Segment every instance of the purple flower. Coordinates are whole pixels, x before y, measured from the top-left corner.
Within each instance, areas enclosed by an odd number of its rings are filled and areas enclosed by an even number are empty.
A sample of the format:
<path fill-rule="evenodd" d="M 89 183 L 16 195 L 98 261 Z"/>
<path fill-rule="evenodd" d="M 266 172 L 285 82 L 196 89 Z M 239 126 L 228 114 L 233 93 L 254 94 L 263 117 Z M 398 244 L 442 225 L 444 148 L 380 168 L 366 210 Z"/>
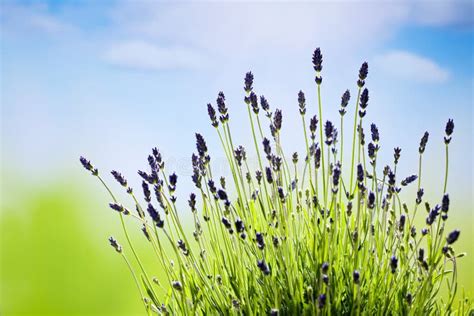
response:
<path fill-rule="evenodd" d="M 429 133 L 427 132 L 426 131 L 420 141 L 419 152 L 420 154 L 424 153 L 429 137 Z"/>
<path fill-rule="evenodd" d="M 403 186 L 406 186 L 411 183 L 415 181 L 418 177 L 416 175 L 412 175 L 408 177 L 401 181 L 401 185 Z"/>
<path fill-rule="evenodd" d="M 254 77 L 252 73 L 253 72 L 247 72 L 244 81 L 244 85 L 245 83 L 244 90 L 248 93 L 250 93 L 253 89 L 253 83 Z"/>
<path fill-rule="evenodd" d="M 108 238 L 110 245 L 119 253 L 123 252 L 122 251 L 122 248 L 120 244 L 118 244 L 118 243 L 112 236 Z"/>
<path fill-rule="evenodd" d="M 94 168 L 90 161 L 85 158 L 82 155 L 80 158 L 80 161 L 82 165 L 86 170 L 91 171 L 91 174 L 95 176 L 98 176 L 98 169 Z"/>
<path fill-rule="evenodd" d="M 270 268 L 267 263 L 266 263 L 264 259 L 260 260 L 258 260 L 257 263 L 258 268 L 261 270 L 264 275 L 269 275 L 271 272 Z"/>
<path fill-rule="evenodd" d="M 210 118 L 212 126 L 214 127 L 218 127 L 219 123 L 217 120 L 216 113 L 216 112 L 213 106 L 209 103 L 207 105 L 208 110 L 208 114 Z"/>
<path fill-rule="evenodd" d="M 398 258 L 397 260 L 396 256 L 392 256 L 390 260 L 390 265 L 392 274 L 393 273 L 395 273 L 398 265 Z"/>
<path fill-rule="evenodd" d="M 298 94 L 298 98 L 299 108 L 300 114 L 303 115 L 306 113 L 306 101 L 304 93 L 300 90 Z"/>
<path fill-rule="evenodd" d="M 447 211 L 448 213 L 450 201 L 449 199 L 449 195 L 448 194 L 444 194 L 442 201 L 441 211 L 446 213 Z"/>
<path fill-rule="evenodd" d="M 452 244 L 458 240 L 460 234 L 460 230 L 457 230 L 457 229 L 448 234 L 448 236 L 446 238 L 447 242 L 449 245 Z"/>
<path fill-rule="evenodd" d="M 110 172 L 113 175 L 117 182 L 118 182 L 124 187 L 128 186 L 127 185 L 127 180 L 121 175 L 122 174 L 114 170 Z"/>
<path fill-rule="evenodd" d="M 359 284 L 360 282 L 360 272 L 357 270 L 356 269 L 353 273 L 353 281 L 355 284 Z"/>
<path fill-rule="evenodd" d="M 322 70 L 322 65 L 323 57 L 320 48 L 316 48 L 313 54 L 312 63 L 313 61 L 313 67 L 316 72 L 321 72 Z"/>
<path fill-rule="evenodd" d="M 326 303 L 326 295 L 324 294 L 322 294 L 318 296 L 318 308 L 320 309 L 324 308 L 324 307 Z"/>
<path fill-rule="evenodd" d="M 260 95 L 260 104 L 263 110 L 267 112 L 269 111 L 270 107 L 268 102 L 266 98 L 262 95 L 261 97 Z"/>

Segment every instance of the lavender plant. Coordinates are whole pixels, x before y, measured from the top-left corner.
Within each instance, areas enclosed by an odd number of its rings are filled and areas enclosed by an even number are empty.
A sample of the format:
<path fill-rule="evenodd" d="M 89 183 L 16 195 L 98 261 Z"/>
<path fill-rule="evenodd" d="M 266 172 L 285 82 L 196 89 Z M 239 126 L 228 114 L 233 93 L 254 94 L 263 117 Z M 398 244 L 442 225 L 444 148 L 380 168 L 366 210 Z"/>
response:
<path fill-rule="evenodd" d="M 467 313 L 468 303 L 464 298 L 458 301 L 457 263 L 464 254 L 455 251 L 454 246 L 460 235 L 460 230 L 444 231 L 450 208 L 448 189 L 448 154 L 454 128 L 453 120 L 448 120 L 445 130 L 446 165 L 442 197 L 431 203 L 424 201 L 424 189 L 422 185 L 422 162 L 429 137 L 428 131 L 422 136 L 419 147 L 418 173 L 414 175 L 398 175 L 397 168 L 401 155 L 401 148 L 394 148 L 394 163 L 383 165 L 377 160 L 380 147 L 380 134 L 376 124 L 370 124 L 370 135 L 366 138 L 364 130 L 366 113 L 369 109 L 369 90 L 365 87 L 368 74 L 368 63 L 363 63 L 359 71 L 354 109 L 350 109 L 351 93 L 346 89 L 341 98 L 339 127 L 329 120 L 323 121 L 321 90 L 323 57 L 319 48 L 314 51 L 313 62 L 317 92 L 317 114 L 309 118 L 306 98 L 302 90 L 298 94 L 297 101 L 302 123 L 301 135 L 306 149 L 303 153 L 285 154 L 281 142 L 283 115 L 280 109 L 272 110 L 266 98 L 255 93 L 252 72 L 246 74 L 244 84 L 245 99 L 258 168 L 251 170 L 245 147 L 234 145 L 230 125 L 230 116 L 224 93 L 219 92 L 216 102 L 218 110 L 211 104 L 206 105 L 210 121 L 220 139 L 230 172 L 230 180 L 213 176 L 211 158 L 204 136 L 196 133 L 196 153 L 191 156 L 195 190 L 188 198 L 189 210 L 178 210 L 176 192 L 178 176 L 174 173 L 168 174 L 160 151 L 156 147 L 148 157 L 148 171 L 137 171 L 142 180 L 142 196 L 138 197 L 120 172 L 112 171 L 112 175 L 129 195 L 134 212 L 119 202 L 96 168 L 84 157 L 79 158 L 82 165 L 105 186 L 111 198 L 110 208 L 116 212 L 122 226 L 126 244 L 124 248 L 111 236 L 109 243 L 124 259 L 132 274 L 147 313 L 176 314 L 315 315 L 402 314 L 413 315 Z M 149 274 L 136 249 L 125 224 L 126 216 L 137 223 L 157 260 L 149 264 L 163 272 L 159 279 Z M 353 111 L 351 161 L 344 161 L 344 119 L 349 111 Z M 185 213 L 192 215 L 195 229 L 192 233 L 186 231 L 180 217 Z M 409 185 L 416 186 L 416 194 L 403 202 L 400 192 Z M 415 220 L 420 210 L 426 213 L 424 222 Z M 136 265 L 129 263 L 130 253 Z M 269 125 L 269 132 L 263 129 L 264 124 Z M 444 286 L 447 294 L 439 294 Z"/>

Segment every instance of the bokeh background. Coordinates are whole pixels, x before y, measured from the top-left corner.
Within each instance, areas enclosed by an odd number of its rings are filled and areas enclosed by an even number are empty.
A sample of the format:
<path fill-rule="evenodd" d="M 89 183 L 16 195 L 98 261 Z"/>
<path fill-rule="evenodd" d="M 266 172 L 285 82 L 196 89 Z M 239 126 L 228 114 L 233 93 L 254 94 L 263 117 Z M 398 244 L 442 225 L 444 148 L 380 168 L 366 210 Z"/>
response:
<path fill-rule="evenodd" d="M 402 146 L 400 174 L 416 173 L 418 142 L 425 129 L 432 133 L 425 156 L 423 185 L 432 203 L 440 202 L 444 167 L 443 124 L 452 117 L 457 125 L 451 147 L 449 192 L 452 200 L 450 226 L 463 230 L 456 250 L 468 252 L 461 265 L 460 284 L 473 298 L 474 235 L 473 228 L 473 1 L 348 1 L 303 3 L 267 2 L 230 2 L 90 1 L 84 0 L 16 1 L 2 0 L 0 6 L 1 62 L 0 66 L 1 122 L 0 315 L 134 315 L 142 312 L 137 292 L 126 266 L 106 242 L 109 234 L 123 240 L 117 217 L 107 206 L 109 200 L 103 188 L 83 170 L 78 161 L 79 155 L 86 155 L 108 179 L 116 192 L 121 190 L 110 178 L 108 171 L 118 168 L 137 188 L 140 184 L 135 170 L 146 167 L 146 156 L 152 147 L 158 146 L 164 154 L 168 170 L 176 170 L 179 176 L 178 205 L 185 206 L 185 197 L 192 189 L 190 178 L 190 156 L 194 148 L 194 131 L 205 135 L 215 162 L 222 174 L 226 173 L 224 160 L 206 113 L 206 104 L 214 101 L 218 91 L 224 90 L 230 107 L 235 143 L 250 144 L 251 139 L 243 99 L 243 76 L 249 69 L 255 73 L 255 92 L 266 95 L 272 107 L 280 107 L 284 112 L 283 141 L 286 152 L 303 149 L 297 106 L 297 92 L 301 89 L 306 93 L 310 115 L 316 112 L 316 96 L 311 58 L 313 48 L 321 46 L 324 57 L 323 80 L 324 117 L 336 120 L 341 93 L 348 88 L 355 94 L 357 70 L 365 59 L 369 64 L 368 87 L 371 93 L 366 122 L 377 122 L 382 138 L 381 159 L 391 164 L 392 147 Z M 139 227 L 131 226 L 141 248 Z M 187 208 L 183 207 L 183 218 L 189 215 Z"/>

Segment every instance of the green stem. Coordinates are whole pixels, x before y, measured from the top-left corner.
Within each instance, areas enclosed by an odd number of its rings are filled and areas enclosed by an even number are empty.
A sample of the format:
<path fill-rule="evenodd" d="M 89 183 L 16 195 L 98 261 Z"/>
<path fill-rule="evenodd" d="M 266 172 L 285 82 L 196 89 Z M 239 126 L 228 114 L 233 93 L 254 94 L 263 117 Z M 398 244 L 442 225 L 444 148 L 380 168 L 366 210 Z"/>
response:
<path fill-rule="evenodd" d="M 448 149 L 448 144 L 446 144 L 445 151 L 445 173 L 444 186 L 443 193 L 446 193 L 448 177 L 448 166 L 449 162 Z"/>
<path fill-rule="evenodd" d="M 359 102 L 361 93 L 361 89 L 359 86 L 358 92 L 358 96 L 357 96 L 355 112 L 354 117 L 353 137 L 352 146 L 351 168 L 351 172 L 349 189 L 349 193 L 352 194 L 351 192 L 353 191 L 352 188 L 354 172 L 355 155 L 355 151 L 356 131 L 358 114 Z"/>
<path fill-rule="evenodd" d="M 326 191 L 326 184 L 325 165 L 324 150 L 323 129 L 323 124 L 322 107 L 321 96 L 320 85 L 318 84 L 317 83 L 318 101 L 319 114 L 320 126 L 320 143 L 322 155 L 321 156 L 323 184 L 323 195 L 325 200 L 325 204 L 327 204 Z"/>

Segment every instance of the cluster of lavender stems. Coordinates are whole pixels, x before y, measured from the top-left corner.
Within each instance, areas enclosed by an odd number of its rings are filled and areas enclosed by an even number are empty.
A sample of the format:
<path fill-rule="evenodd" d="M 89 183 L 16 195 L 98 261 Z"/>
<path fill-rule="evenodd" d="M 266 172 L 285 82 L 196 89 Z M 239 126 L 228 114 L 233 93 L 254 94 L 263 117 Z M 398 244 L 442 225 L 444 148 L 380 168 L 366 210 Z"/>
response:
<path fill-rule="evenodd" d="M 283 112 L 279 109 L 273 110 L 265 96 L 258 96 L 254 90 L 254 76 L 250 71 L 245 75 L 243 104 L 247 107 L 253 143 L 258 165 L 256 170 L 250 169 L 246 147 L 234 145 L 230 125 L 231 117 L 224 93 L 219 91 L 215 105 L 207 104 L 208 115 L 221 143 L 230 171 L 230 180 L 213 174 L 211 155 L 203 135 L 196 133 L 196 151 L 192 156 L 192 180 L 196 189 L 188 197 L 189 210 L 177 210 L 178 174 L 167 172 L 161 152 L 155 147 L 149 156 L 147 169 L 138 171 L 142 184 L 138 195 L 120 172 L 114 170 L 110 173 L 131 199 L 126 205 L 119 202 L 97 168 L 83 156 L 80 164 L 103 184 L 111 197 L 110 208 L 119 216 L 126 243 L 124 247 L 113 237 L 109 238 L 110 245 L 122 256 L 130 270 L 147 314 L 172 314 L 318 315 L 398 314 L 448 314 L 462 311 L 465 305 L 455 303 L 457 291 L 457 261 L 463 254 L 457 254 L 453 246 L 460 236 L 460 230 L 445 232 L 451 202 L 447 193 L 448 175 L 448 154 L 454 128 L 453 120 L 448 120 L 445 130 L 446 163 L 442 196 L 434 206 L 425 200 L 422 184 L 422 161 L 429 139 L 429 133 L 425 132 L 419 143 L 418 174 L 398 175 L 397 168 L 402 152 L 397 146 L 393 153 L 394 162 L 381 167 L 377 158 L 381 146 L 379 129 L 374 123 L 370 123 L 370 135 L 365 136 L 364 119 L 369 108 L 369 91 L 366 86 L 369 66 L 365 61 L 359 69 L 355 104 L 351 110 L 351 94 L 348 89 L 342 94 L 339 111 L 340 125 L 324 119 L 321 96 L 323 56 L 318 47 L 312 57 L 317 93 L 317 113 L 306 120 L 311 109 L 303 91 L 297 94 L 298 111 L 301 117 L 305 149 L 303 153 L 293 152 L 289 160 L 284 152 L 280 136 L 285 127 Z M 157 277 L 150 275 L 142 262 L 125 222 L 125 216 L 136 220 L 145 239 L 157 260 L 151 267 L 160 273 Z M 353 111 L 351 159 L 344 162 L 344 119 L 349 111 Z M 181 217 L 186 211 L 192 214 L 194 229 L 193 233 L 185 231 Z M 416 195 L 403 202 L 400 192 L 407 186 L 417 186 Z M 423 221 L 417 220 L 417 212 L 424 207 L 426 211 Z M 446 297 L 441 298 L 440 290 L 444 285 L 448 288 Z M 129 262 L 129 250 L 134 262 Z"/>

